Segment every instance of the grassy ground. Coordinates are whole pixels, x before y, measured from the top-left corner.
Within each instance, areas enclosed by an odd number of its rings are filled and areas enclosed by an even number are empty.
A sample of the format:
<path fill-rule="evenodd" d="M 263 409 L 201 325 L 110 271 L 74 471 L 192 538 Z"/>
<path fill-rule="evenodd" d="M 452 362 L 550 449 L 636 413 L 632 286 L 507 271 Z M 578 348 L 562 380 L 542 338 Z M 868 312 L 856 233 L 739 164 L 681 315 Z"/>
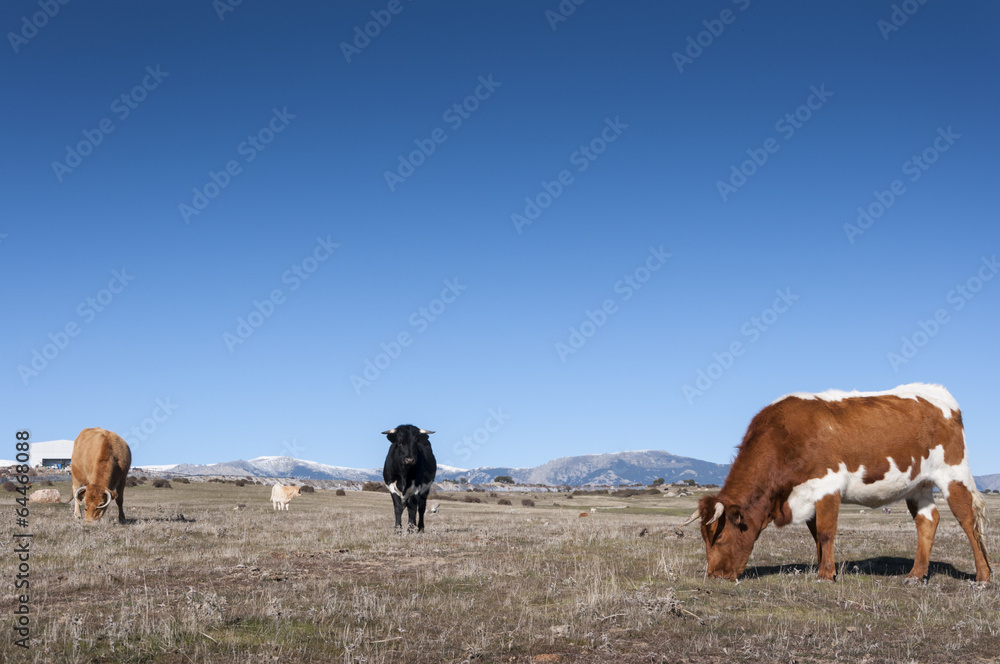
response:
<path fill-rule="evenodd" d="M 1000 580 L 984 589 L 970 582 L 974 569 L 968 541 L 944 506 L 928 585 L 908 587 L 901 582 L 912 561 L 916 533 L 903 505 L 893 506 L 892 514 L 844 506 L 836 548 L 839 576 L 836 583 L 817 583 L 813 569 L 815 549 L 805 527 L 767 528 L 758 543 L 746 575 L 738 584 L 704 578 L 704 548 L 695 527 L 675 528 L 693 509 L 697 497 L 575 497 L 534 494 L 535 507 L 522 507 L 517 493 L 510 508 L 479 492 L 482 504 L 444 501 L 423 535 L 395 536 L 390 496 L 380 493 L 323 491 L 294 498 L 288 512 L 272 512 L 268 487 L 192 483 L 161 490 L 146 485 L 126 490 L 127 525 L 117 525 L 114 506 L 102 522 L 86 526 L 72 518 L 71 505 L 31 505 L 31 578 L 32 644 L 29 652 L 13 646 L 12 631 L 5 627 L 0 660 L 36 662 L 392 662 L 759 662 L 995 662 L 1000 656 Z M 11 597 L 14 561 L 5 543 L 2 570 Z M 11 542 L 13 516 L 0 526 L 0 540 Z M 5 599 L 4 622 L 9 623 L 13 604 Z M 991 552 L 1000 550 L 998 537 L 988 536 Z M 987 498 L 995 515 L 1000 499 Z M 13 505 L 14 494 L 0 494 Z M 65 500 L 70 486 L 60 485 Z"/>

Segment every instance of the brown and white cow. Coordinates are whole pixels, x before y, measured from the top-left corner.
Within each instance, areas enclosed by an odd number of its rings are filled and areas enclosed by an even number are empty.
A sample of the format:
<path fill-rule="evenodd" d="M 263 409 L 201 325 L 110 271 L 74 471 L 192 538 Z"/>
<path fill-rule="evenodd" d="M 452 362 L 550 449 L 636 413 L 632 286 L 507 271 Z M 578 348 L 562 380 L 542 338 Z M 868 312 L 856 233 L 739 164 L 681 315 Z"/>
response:
<path fill-rule="evenodd" d="M 126 480 L 131 464 L 131 454 L 129 446 L 118 434 L 99 428 L 89 428 L 82 431 L 75 440 L 72 454 L 71 465 L 75 517 L 80 518 L 80 505 L 84 505 L 85 521 L 92 521 L 100 519 L 113 500 L 118 504 L 118 522 L 124 523 L 123 497 Z"/>
<path fill-rule="evenodd" d="M 275 484 L 272 488 L 271 497 L 272 505 L 275 510 L 288 510 L 288 504 L 293 497 L 300 495 L 300 486 L 286 486 L 279 484 Z"/>
<path fill-rule="evenodd" d="M 918 538 L 915 561 L 906 581 L 917 581 L 928 575 L 931 548 L 939 519 L 932 492 L 938 488 L 972 544 L 977 582 L 988 582 L 991 570 L 984 541 L 985 503 L 976 488 L 969 469 L 961 415 L 957 402 L 946 389 L 938 385 L 908 384 L 883 392 L 846 392 L 833 390 L 816 394 L 801 393 L 784 396 L 762 410 L 751 421 L 725 483 L 717 495 L 702 497 L 698 510 L 685 525 L 700 518 L 710 576 L 734 580 L 744 571 L 757 537 L 767 525 L 806 524 L 816 542 L 820 580 L 833 580 L 835 573 L 833 549 L 840 502 L 877 507 L 903 498 L 916 524 Z"/>

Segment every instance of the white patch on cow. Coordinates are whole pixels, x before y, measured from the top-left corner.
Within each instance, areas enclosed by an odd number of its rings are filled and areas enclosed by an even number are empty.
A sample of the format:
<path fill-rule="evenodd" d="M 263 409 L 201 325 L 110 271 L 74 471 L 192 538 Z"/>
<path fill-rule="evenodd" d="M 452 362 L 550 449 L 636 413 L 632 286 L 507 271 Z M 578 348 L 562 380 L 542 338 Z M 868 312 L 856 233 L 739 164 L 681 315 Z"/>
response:
<path fill-rule="evenodd" d="M 850 398 L 889 396 L 913 399 L 921 398 L 940 408 L 945 418 L 950 419 L 953 412 L 960 410 L 957 402 L 947 389 L 940 385 L 919 383 L 913 383 L 896 387 L 891 390 L 872 392 L 829 390 L 819 393 L 794 393 L 785 395 L 773 401 L 772 405 L 788 398 L 798 398 L 806 400 L 817 399 L 828 401 L 838 401 Z"/>
<path fill-rule="evenodd" d="M 398 481 L 391 484 L 387 484 L 387 487 L 391 493 L 397 495 L 405 502 L 415 495 L 427 493 L 432 485 L 430 482 L 422 484 L 411 484 L 403 491 L 399 490 Z"/>
<path fill-rule="evenodd" d="M 853 472 L 849 471 L 845 463 L 841 462 L 836 470 L 830 469 L 823 477 L 811 479 L 793 488 L 787 500 L 792 513 L 792 524 L 803 524 L 815 515 L 815 502 L 840 490 L 842 502 L 862 505 L 873 508 L 908 498 L 917 499 L 920 513 L 929 518 L 934 506 L 931 490 L 936 486 L 947 500 L 950 482 L 958 481 L 974 492 L 976 491 L 966 457 L 958 464 L 953 466 L 944 462 L 944 448 L 940 445 L 930 450 L 929 458 L 920 460 L 920 468 L 916 477 L 911 478 L 909 467 L 904 472 L 898 468 L 892 458 L 888 459 L 890 468 L 883 479 L 873 483 L 864 483 L 866 469 L 863 465 Z"/>

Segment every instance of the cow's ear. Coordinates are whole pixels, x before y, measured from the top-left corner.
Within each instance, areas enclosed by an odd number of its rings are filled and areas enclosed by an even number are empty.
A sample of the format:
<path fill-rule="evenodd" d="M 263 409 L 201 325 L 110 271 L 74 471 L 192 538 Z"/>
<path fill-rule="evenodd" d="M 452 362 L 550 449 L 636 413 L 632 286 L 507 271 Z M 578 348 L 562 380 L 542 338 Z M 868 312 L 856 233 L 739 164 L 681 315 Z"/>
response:
<path fill-rule="evenodd" d="M 739 507 L 735 505 L 730 505 L 726 510 L 727 519 L 733 526 L 740 526 L 743 522 L 742 514 Z"/>

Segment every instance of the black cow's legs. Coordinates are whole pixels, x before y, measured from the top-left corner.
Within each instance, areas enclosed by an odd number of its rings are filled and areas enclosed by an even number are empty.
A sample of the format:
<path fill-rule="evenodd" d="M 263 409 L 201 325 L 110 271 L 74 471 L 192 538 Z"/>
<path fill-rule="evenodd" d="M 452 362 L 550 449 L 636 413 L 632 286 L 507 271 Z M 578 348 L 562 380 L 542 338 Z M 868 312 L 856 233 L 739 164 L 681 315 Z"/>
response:
<path fill-rule="evenodd" d="M 395 524 L 395 529 L 397 533 L 402 531 L 401 519 L 404 508 L 404 504 L 401 498 L 397 494 L 392 494 L 393 504 L 394 502 Z"/>

